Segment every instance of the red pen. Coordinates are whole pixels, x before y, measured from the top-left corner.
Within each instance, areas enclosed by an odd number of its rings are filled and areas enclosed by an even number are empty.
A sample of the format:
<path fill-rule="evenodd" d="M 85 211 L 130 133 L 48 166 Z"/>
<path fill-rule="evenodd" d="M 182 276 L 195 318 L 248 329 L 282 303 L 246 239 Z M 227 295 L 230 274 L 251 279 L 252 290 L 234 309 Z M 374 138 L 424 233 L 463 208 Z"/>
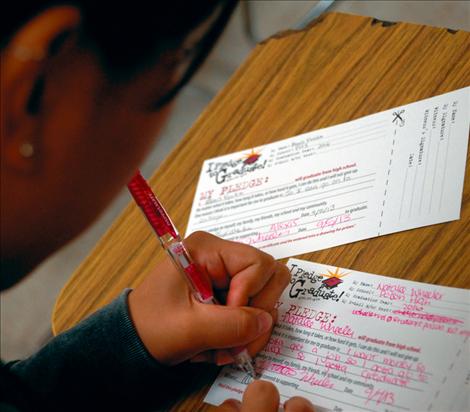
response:
<path fill-rule="evenodd" d="M 178 270 L 184 277 L 191 289 L 194 296 L 199 302 L 209 304 L 218 304 L 213 294 L 212 287 L 210 283 L 192 259 L 183 242 L 177 230 L 165 210 L 140 172 L 138 171 L 127 185 L 130 192 L 137 204 L 142 210 L 145 216 L 157 235 L 163 247 L 167 252 Z M 234 356 L 237 366 L 255 379 L 256 375 L 252 360 L 245 347 L 239 347 L 231 350 L 231 354 Z"/>

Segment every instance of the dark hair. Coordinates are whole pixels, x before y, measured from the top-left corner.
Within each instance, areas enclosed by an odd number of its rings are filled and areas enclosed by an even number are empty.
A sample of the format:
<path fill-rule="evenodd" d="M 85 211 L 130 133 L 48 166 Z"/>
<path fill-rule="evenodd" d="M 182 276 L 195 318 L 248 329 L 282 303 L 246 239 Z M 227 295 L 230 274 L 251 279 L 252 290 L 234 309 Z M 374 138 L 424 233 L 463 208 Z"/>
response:
<path fill-rule="evenodd" d="M 82 21 L 80 33 L 80 39 L 87 47 L 96 48 L 96 52 L 102 59 L 104 64 L 109 71 L 119 74 L 133 72 L 154 61 L 162 51 L 177 47 L 183 38 L 195 27 L 212 13 L 217 5 L 222 3 L 234 5 L 234 0 L 156 0 L 152 1 L 134 0 L 129 1 L 79 0 L 71 1 L 43 0 L 11 2 L 3 13 L 3 21 L 1 27 L 1 44 L 3 48 L 14 33 L 20 26 L 39 13 L 49 7 L 57 5 L 74 5 L 82 12 Z"/>

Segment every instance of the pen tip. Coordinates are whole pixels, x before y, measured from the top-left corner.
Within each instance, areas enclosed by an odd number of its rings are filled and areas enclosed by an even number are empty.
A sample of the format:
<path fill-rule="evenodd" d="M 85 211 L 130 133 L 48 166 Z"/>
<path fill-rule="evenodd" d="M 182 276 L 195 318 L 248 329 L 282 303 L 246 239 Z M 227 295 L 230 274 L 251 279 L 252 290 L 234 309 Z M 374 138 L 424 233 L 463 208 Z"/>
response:
<path fill-rule="evenodd" d="M 251 377 L 254 379 L 257 379 L 257 375 L 255 370 L 253 361 L 251 357 L 248 353 L 246 349 L 244 349 L 244 350 L 235 356 L 237 367 L 246 373 Z"/>
<path fill-rule="evenodd" d="M 246 361 L 248 362 L 244 362 L 243 365 L 241 365 L 242 370 L 248 374 L 251 378 L 256 379 L 257 379 L 257 375 L 254 367 L 252 362 L 250 361 Z"/>

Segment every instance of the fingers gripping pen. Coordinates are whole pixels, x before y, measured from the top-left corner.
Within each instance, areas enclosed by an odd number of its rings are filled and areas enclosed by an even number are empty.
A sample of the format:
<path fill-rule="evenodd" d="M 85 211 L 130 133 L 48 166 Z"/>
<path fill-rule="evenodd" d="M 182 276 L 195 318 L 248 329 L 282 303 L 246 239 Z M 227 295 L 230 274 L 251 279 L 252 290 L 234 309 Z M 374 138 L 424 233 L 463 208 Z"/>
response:
<path fill-rule="evenodd" d="M 211 284 L 192 259 L 181 238 L 176 228 L 163 207 L 141 174 L 138 171 L 128 184 L 128 188 L 136 203 L 142 210 L 145 216 L 157 235 L 163 247 L 167 252 L 171 258 L 179 272 L 183 275 L 197 300 L 202 303 L 209 304 L 216 304 L 218 303 L 214 297 Z M 249 374 L 254 378 L 256 376 L 251 357 L 243 346 L 230 350 L 235 359 L 237 366 Z"/>

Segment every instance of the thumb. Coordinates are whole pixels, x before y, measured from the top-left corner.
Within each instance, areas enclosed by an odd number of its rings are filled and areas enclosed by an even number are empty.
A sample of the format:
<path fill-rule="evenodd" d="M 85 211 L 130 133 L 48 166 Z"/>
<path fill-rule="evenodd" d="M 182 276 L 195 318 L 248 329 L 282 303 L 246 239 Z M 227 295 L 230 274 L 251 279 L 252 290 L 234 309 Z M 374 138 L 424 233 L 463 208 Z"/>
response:
<path fill-rule="evenodd" d="M 270 330 L 273 323 L 273 317 L 267 312 L 260 309 L 248 307 L 232 307 L 213 305 L 202 305 L 200 313 L 198 325 L 194 325 L 201 337 L 204 349 L 216 349 L 229 348 L 249 343 Z"/>

